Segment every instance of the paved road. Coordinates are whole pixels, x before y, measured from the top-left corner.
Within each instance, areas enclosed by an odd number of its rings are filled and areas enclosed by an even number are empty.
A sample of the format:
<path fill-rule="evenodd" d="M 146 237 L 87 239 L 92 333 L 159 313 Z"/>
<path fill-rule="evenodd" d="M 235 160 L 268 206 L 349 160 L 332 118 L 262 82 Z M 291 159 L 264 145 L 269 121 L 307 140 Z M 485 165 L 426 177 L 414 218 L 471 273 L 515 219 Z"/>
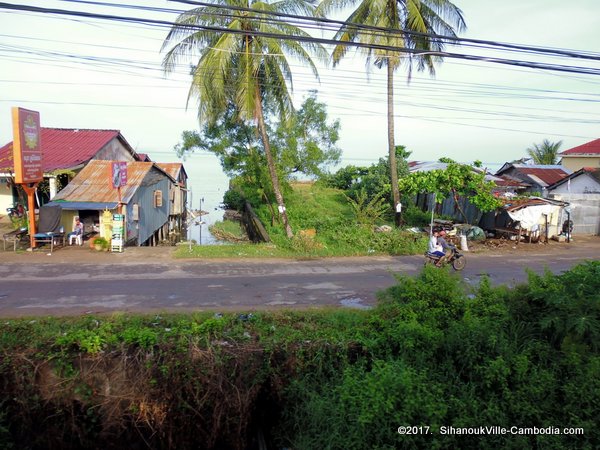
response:
<path fill-rule="evenodd" d="M 247 310 L 270 308 L 304 308 L 328 306 L 366 308 L 376 303 L 376 292 L 396 283 L 395 274 L 415 275 L 421 269 L 424 260 L 421 256 L 393 257 L 342 258 L 303 261 L 273 260 L 202 261 L 176 260 L 166 257 L 156 258 L 156 250 L 134 249 L 127 256 L 111 255 L 92 263 L 71 262 L 66 251 L 57 259 L 43 255 L 21 255 L 0 264 L 0 317 L 56 315 L 72 315 L 118 311 L 143 312 L 208 310 L 212 311 Z M 477 285 L 482 275 L 488 274 L 494 284 L 515 284 L 526 280 L 525 267 L 541 273 L 546 267 L 558 274 L 585 259 L 600 259 L 600 239 L 591 245 L 575 247 L 555 246 L 530 247 L 511 254 L 480 253 L 467 255 L 467 267 L 459 274 L 467 284 Z"/>

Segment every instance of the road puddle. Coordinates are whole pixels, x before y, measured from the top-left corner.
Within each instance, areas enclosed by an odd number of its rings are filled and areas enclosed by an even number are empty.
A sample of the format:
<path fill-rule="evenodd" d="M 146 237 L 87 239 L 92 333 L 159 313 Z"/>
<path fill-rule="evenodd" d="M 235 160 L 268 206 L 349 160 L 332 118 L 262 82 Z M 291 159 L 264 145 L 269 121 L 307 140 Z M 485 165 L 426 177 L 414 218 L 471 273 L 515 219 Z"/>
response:
<path fill-rule="evenodd" d="M 373 308 L 372 306 L 363 304 L 361 298 L 353 297 L 348 297 L 350 298 L 345 298 L 341 300 L 340 299 L 340 304 L 343 306 L 351 308 L 358 309 L 368 310 Z"/>

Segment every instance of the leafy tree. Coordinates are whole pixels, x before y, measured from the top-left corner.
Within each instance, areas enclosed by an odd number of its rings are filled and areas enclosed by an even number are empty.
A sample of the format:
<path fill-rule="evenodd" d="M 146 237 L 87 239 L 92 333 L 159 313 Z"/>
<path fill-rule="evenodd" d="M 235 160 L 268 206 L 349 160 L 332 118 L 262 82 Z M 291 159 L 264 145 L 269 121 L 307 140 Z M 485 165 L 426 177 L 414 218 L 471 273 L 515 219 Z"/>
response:
<path fill-rule="evenodd" d="M 240 1 L 228 0 L 217 0 L 213 5 L 193 9 L 180 15 L 164 41 L 163 50 L 168 50 L 162 64 L 167 73 L 174 70 L 180 60 L 192 58 L 195 52 L 199 52 L 199 58 L 193 69 L 193 79 L 188 96 L 199 100 L 198 118 L 201 123 L 215 123 L 231 105 L 235 105 L 235 119 L 256 124 L 263 145 L 273 192 L 277 202 L 287 237 L 293 236 L 286 211 L 275 158 L 271 149 L 265 117 L 265 105 L 270 105 L 284 120 L 288 119 L 294 109 L 288 85 L 292 80 L 292 71 L 286 55 L 309 66 L 314 75 L 318 76 L 313 57 L 326 62 L 328 54 L 321 45 L 313 42 L 294 39 L 294 37 L 309 38 L 308 34 L 297 26 L 282 19 L 273 20 L 272 13 L 311 15 L 315 12 L 312 4 L 303 0 L 290 0 L 271 3 L 249 0 Z M 246 8 L 242 14 L 235 9 L 240 7 Z M 289 37 L 285 39 L 275 37 L 282 35 Z"/>
<path fill-rule="evenodd" d="M 346 42 L 357 42 L 370 45 L 360 49 L 366 53 L 368 66 L 372 60 L 377 68 L 387 67 L 388 140 L 388 149 L 391 186 L 394 207 L 400 202 L 400 197 L 396 167 L 396 150 L 394 134 L 393 75 L 403 61 L 407 63 L 410 79 L 414 62 L 418 71 L 428 69 L 431 75 L 435 74 L 434 63 L 442 60 L 438 53 L 444 49 L 443 39 L 436 38 L 436 35 L 455 36 L 455 30 L 460 31 L 466 27 L 461 10 L 448 0 L 323 0 L 318 9 L 325 14 L 351 7 L 356 7 L 333 38 L 345 42 L 336 46 L 332 55 L 334 66 L 346 55 L 349 48 Z M 356 24 L 387 28 L 387 33 L 365 32 Z M 404 53 L 382 47 L 405 48 Z"/>
<path fill-rule="evenodd" d="M 446 198 L 451 196 L 459 206 L 458 197 L 467 196 L 472 204 L 484 212 L 493 210 L 499 206 L 499 200 L 492 195 L 493 183 L 485 180 L 485 173 L 476 171 L 469 165 L 461 164 L 446 158 L 442 161 L 447 163 L 446 169 L 439 169 L 423 172 L 415 172 L 400 180 L 400 189 L 411 196 L 420 193 L 434 193 L 436 202 L 440 203 Z M 481 163 L 476 161 L 475 166 L 480 167 Z"/>
<path fill-rule="evenodd" d="M 329 123 L 325 104 L 317 101 L 316 92 L 311 92 L 300 107 L 287 122 L 281 121 L 270 109 L 265 118 L 265 125 L 271 138 L 271 148 L 278 162 L 277 167 L 279 177 L 285 182 L 295 174 L 301 173 L 310 176 L 322 176 L 327 166 L 339 163 L 341 150 L 335 145 L 339 137 L 339 120 Z M 205 124 L 201 131 L 183 131 L 181 142 L 174 147 L 179 156 L 184 158 L 196 150 L 208 151 L 215 154 L 219 159 L 225 173 L 232 178 L 237 177 L 246 188 L 246 194 L 250 189 L 258 192 L 261 198 L 272 196 L 263 143 L 256 133 L 254 128 L 247 123 L 236 120 L 234 106 L 230 105 L 226 112 L 214 124 Z"/>
<path fill-rule="evenodd" d="M 334 174 L 325 180 L 329 186 L 347 191 L 347 195 L 353 199 L 358 200 L 360 192 L 364 190 L 366 193 L 368 202 L 372 200 L 376 197 L 380 197 L 391 203 L 393 196 L 389 177 L 390 169 L 389 158 L 380 158 L 378 162 L 368 167 L 359 167 L 350 165 L 340 169 Z M 402 177 L 409 175 L 408 165 L 405 159 L 412 153 L 403 146 L 396 146 L 396 172 Z"/>
<path fill-rule="evenodd" d="M 533 146 L 527 149 L 528 155 L 534 160 L 535 164 L 546 165 L 553 165 L 557 163 L 558 156 L 558 152 L 562 144 L 562 141 L 554 142 L 544 139 L 541 144 L 533 144 Z"/>
<path fill-rule="evenodd" d="M 339 139 L 340 122 L 336 119 L 333 123 L 328 123 L 328 116 L 325 104 L 317 100 L 317 93 L 313 90 L 308 95 L 297 112 L 293 114 L 288 122 L 279 121 L 276 134 L 276 151 L 280 156 L 280 164 L 286 176 L 295 173 L 318 176 L 323 175 L 326 166 L 338 164 L 340 160 L 341 150 L 335 145 Z"/>

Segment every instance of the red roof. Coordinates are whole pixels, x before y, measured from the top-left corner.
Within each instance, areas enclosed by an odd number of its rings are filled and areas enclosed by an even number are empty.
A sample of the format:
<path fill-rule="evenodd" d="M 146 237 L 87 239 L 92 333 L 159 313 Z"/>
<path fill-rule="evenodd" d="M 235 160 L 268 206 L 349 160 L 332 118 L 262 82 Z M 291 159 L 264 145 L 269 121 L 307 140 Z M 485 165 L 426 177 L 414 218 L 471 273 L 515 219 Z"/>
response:
<path fill-rule="evenodd" d="M 130 147 L 117 130 L 63 129 L 53 128 L 42 128 L 41 139 L 43 162 L 43 171 L 48 172 L 59 169 L 73 168 L 89 161 L 105 146 L 112 140 L 120 136 L 126 147 Z M 0 149 L 0 170 L 13 170 L 12 141 Z"/>
<path fill-rule="evenodd" d="M 526 175 L 532 175 L 536 177 L 548 185 L 554 184 L 570 174 L 563 169 L 557 168 L 535 168 L 519 167 L 519 172 Z"/>
<path fill-rule="evenodd" d="M 558 154 L 561 156 L 590 155 L 596 156 L 600 156 L 600 138 L 595 140 L 594 140 L 576 147 L 569 149 Z"/>
<path fill-rule="evenodd" d="M 509 178 L 517 178 L 524 182 L 529 183 L 533 181 L 536 184 L 542 184 L 551 185 L 569 175 L 571 171 L 559 165 L 536 165 L 522 164 L 506 163 L 496 174 L 496 176 L 503 176 L 508 175 Z"/>

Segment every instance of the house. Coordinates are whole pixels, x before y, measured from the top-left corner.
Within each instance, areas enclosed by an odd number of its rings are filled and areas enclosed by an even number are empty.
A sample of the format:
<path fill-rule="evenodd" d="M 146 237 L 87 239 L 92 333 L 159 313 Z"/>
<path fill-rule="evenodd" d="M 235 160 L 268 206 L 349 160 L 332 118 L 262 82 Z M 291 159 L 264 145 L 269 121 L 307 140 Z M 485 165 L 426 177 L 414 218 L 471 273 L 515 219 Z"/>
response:
<path fill-rule="evenodd" d="M 170 217 L 176 216 L 170 196 L 176 179 L 156 164 L 151 162 L 141 162 L 135 161 L 127 162 L 127 183 L 118 189 L 113 187 L 110 176 L 113 161 L 92 160 L 77 174 L 65 188 L 60 191 L 48 205 L 59 205 L 62 209 L 61 222 L 66 230 L 70 230 L 74 216 L 79 216 L 87 229 L 97 226 L 102 236 L 110 238 L 111 232 L 107 224 L 113 213 L 125 214 L 125 241 L 127 245 L 154 245 L 169 238 L 172 231 Z M 176 208 L 182 208 L 179 203 Z M 103 218 L 106 214 L 108 221 Z"/>
<path fill-rule="evenodd" d="M 91 160 L 134 161 L 138 159 L 137 154 L 118 130 L 75 129 L 47 128 L 41 127 L 42 168 L 46 184 L 38 186 L 38 206 L 46 203 L 55 196 L 60 189 L 68 184 L 69 180 Z M 26 204 L 26 199 L 17 187 L 13 183 L 13 143 L 11 142 L 0 148 L 0 212 L 17 203 Z"/>
<path fill-rule="evenodd" d="M 526 188 L 519 191 L 520 194 L 532 194 L 536 193 L 545 198 L 547 187 L 561 180 L 570 174 L 572 171 L 560 165 L 536 165 L 513 163 L 506 163 L 494 174 L 506 180 L 512 180 L 520 183 Z"/>
<path fill-rule="evenodd" d="M 170 232 L 177 230 L 181 231 L 185 228 L 187 221 L 187 198 L 188 188 L 187 184 L 188 176 L 182 163 L 156 163 L 157 166 L 170 175 L 174 182 L 170 185 L 168 197 L 170 205 L 169 212 Z"/>
<path fill-rule="evenodd" d="M 585 167 L 591 167 L 600 168 L 600 139 L 597 139 L 573 148 L 572 148 L 559 153 L 558 155 L 562 158 L 560 162 L 565 167 L 574 172 Z"/>
<path fill-rule="evenodd" d="M 548 187 L 548 197 L 554 199 L 570 202 L 570 219 L 573 223 L 573 234 L 600 234 L 600 168 L 582 168 L 573 173 L 556 183 Z"/>

